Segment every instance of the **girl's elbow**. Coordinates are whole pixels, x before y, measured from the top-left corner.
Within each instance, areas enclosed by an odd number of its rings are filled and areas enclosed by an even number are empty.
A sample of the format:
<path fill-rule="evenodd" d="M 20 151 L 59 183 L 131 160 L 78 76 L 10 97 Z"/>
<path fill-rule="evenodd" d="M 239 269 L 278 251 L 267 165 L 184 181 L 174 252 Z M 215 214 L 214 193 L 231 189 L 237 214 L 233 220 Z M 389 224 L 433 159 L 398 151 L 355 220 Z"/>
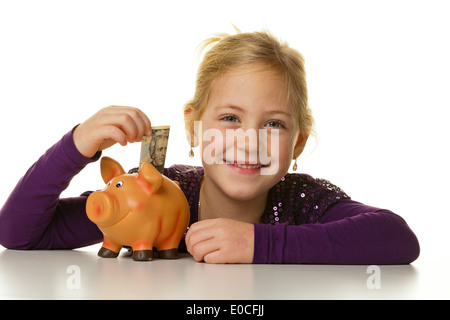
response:
<path fill-rule="evenodd" d="M 407 224 L 400 216 L 396 215 L 391 215 L 390 217 L 395 219 L 392 224 L 390 232 L 392 236 L 391 235 L 391 240 L 386 243 L 386 246 L 391 250 L 391 254 L 392 264 L 408 264 L 418 259 L 420 252 L 420 245 L 418 239 L 415 234 Z"/>
<path fill-rule="evenodd" d="M 1 235 L 0 238 L 0 245 L 5 248 L 7 249 L 18 250 L 32 250 L 33 248 L 32 244 L 28 241 L 24 241 L 21 239 L 9 236 L 5 236 Z"/>
<path fill-rule="evenodd" d="M 379 264 L 408 264 L 417 260 L 420 254 L 420 245 L 418 239 L 414 233 L 403 218 L 391 212 L 383 210 L 383 212 L 379 212 L 371 216 L 374 220 L 372 222 L 377 225 L 377 233 L 376 240 L 377 245 L 373 246 L 378 248 L 374 251 L 374 255 L 378 256 Z"/>
<path fill-rule="evenodd" d="M 18 250 L 28 250 L 30 249 L 28 245 L 25 244 L 25 245 L 12 241 L 9 239 L 0 238 L 0 246 L 1 246 L 7 249 Z"/>
<path fill-rule="evenodd" d="M 416 236 L 412 231 L 413 230 L 408 230 L 408 231 L 405 235 L 405 239 L 404 239 L 402 247 L 400 248 L 404 253 L 404 257 L 405 261 L 404 263 L 408 264 L 413 262 L 419 258 L 420 254 L 420 245 L 418 240 Z"/>
<path fill-rule="evenodd" d="M 28 250 L 33 249 L 33 244 L 29 241 L 28 241 L 23 238 L 23 234 L 17 230 L 18 228 L 0 213 L 0 245 L 6 249 L 21 250 Z"/>

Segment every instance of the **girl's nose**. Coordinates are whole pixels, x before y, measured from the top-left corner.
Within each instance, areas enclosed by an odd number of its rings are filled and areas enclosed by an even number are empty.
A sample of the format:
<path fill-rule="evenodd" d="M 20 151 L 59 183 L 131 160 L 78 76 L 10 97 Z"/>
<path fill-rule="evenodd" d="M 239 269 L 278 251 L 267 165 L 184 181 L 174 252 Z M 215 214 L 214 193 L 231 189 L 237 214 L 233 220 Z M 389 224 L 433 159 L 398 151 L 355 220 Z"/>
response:
<path fill-rule="evenodd" d="M 235 134 L 234 141 L 234 145 L 236 152 L 237 157 L 237 161 L 241 163 L 245 163 L 247 162 L 251 164 L 256 164 L 258 161 L 258 145 L 259 143 L 258 130 L 253 128 L 249 128 L 244 131 L 243 129 L 237 129 Z"/>

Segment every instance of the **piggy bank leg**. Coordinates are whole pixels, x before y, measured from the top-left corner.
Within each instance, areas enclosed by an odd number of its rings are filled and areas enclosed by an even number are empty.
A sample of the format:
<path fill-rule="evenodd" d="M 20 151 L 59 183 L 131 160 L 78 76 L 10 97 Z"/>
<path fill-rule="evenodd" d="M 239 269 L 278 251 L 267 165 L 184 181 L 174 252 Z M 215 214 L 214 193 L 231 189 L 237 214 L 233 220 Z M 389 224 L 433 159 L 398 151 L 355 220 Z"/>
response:
<path fill-rule="evenodd" d="M 164 259 L 178 259 L 178 250 L 175 248 L 171 249 L 168 249 L 160 251 L 158 251 L 159 258 Z"/>
<path fill-rule="evenodd" d="M 153 241 L 140 241 L 133 243 L 131 246 L 133 251 L 132 258 L 133 260 L 138 261 L 151 261 L 152 257 Z"/>
<path fill-rule="evenodd" d="M 118 256 L 119 252 L 115 252 L 111 250 L 104 247 L 103 247 L 99 250 L 98 255 L 99 257 L 106 258 L 116 258 Z"/>
<path fill-rule="evenodd" d="M 181 239 L 181 236 L 177 235 L 173 236 L 172 236 L 162 243 L 161 243 L 157 245 L 158 253 L 158 257 L 162 259 L 177 259 L 178 257 L 178 250 L 177 248 L 179 243 Z"/>
<path fill-rule="evenodd" d="M 106 258 L 115 258 L 118 256 L 122 246 L 120 245 L 115 244 L 105 238 L 104 239 L 103 244 L 101 249 L 99 250 L 98 255 L 99 257 Z"/>
<path fill-rule="evenodd" d="M 157 244 L 158 254 L 159 254 L 159 258 L 164 259 L 178 259 L 178 247 L 183 236 L 187 228 L 187 225 L 189 221 L 189 211 L 186 210 L 186 212 L 178 212 L 178 220 L 171 234 L 165 239 Z"/>
<path fill-rule="evenodd" d="M 151 261 L 152 259 L 152 250 L 133 250 L 132 259 L 136 261 Z"/>

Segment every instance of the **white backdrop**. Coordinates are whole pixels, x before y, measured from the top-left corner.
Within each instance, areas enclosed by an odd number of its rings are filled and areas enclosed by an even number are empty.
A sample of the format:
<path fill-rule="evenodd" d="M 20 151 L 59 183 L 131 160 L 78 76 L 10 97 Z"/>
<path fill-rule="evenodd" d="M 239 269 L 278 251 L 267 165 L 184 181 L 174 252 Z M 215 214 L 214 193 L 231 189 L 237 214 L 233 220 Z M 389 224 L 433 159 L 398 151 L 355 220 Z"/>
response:
<path fill-rule="evenodd" d="M 172 125 L 166 165 L 177 163 L 200 164 L 200 159 L 189 160 L 182 115 L 183 104 L 192 97 L 198 59 L 196 48 L 202 40 L 217 32 L 234 32 L 232 23 L 243 31 L 269 30 L 305 55 L 310 101 L 317 124 L 318 139 L 310 139 L 306 150 L 299 160 L 299 171 L 328 179 L 342 188 L 355 200 L 392 210 L 404 217 L 419 237 L 423 257 L 440 257 L 449 250 L 450 209 L 447 204 L 449 186 L 448 119 L 450 76 L 450 26 L 448 1 L 316 1 L 241 1 L 132 1 L 64 0 L 14 1 L 0 0 L 0 48 L 1 166 L 4 173 L 0 187 L 1 206 L 18 180 L 32 163 L 65 133 L 101 108 L 112 104 L 138 107 L 148 114 L 154 125 Z M 102 188 L 98 162 L 90 165 L 75 178 L 62 196 L 75 196 L 86 190 Z M 103 153 L 120 161 L 126 169 L 137 166 L 139 158 L 139 143 L 125 147 L 115 146 Z"/>

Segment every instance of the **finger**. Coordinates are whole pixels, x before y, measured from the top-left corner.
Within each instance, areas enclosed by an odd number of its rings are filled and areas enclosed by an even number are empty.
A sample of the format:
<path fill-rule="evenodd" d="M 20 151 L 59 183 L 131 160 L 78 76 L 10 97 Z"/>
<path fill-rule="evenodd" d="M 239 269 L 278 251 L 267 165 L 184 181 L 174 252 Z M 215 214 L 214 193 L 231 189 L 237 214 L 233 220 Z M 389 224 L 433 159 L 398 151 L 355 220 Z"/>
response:
<path fill-rule="evenodd" d="M 189 251 L 196 261 L 204 261 L 205 256 L 206 256 L 220 249 L 220 244 L 216 239 L 212 238 L 204 241 L 199 242 L 195 244 L 191 247 L 191 251 Z"/>
<path fill-rule="evenodd" d="M 228 262 L 223 254 L 222 250 L 218 249 L 219 250 L 215 250 L 208 253 L 203 256 L 203 260 L 205 263 L 212 264 L 223 264 Z"/>
<path fill-rule="evenodd" d="M 110 106 L 101 110 L 98 115 L 100 116 L 104 125 L 108 124 L 112 124 L 117 125 L 122 127 L 127 134 L 128 140 L 130 142 L 134 142 L 142 140 L 144 134 L 151 135 L 151 123 L 148 117 L 142 111 L 137 108 L 125 106 Z"/>
<path fill-rule="evenodd" d="M 135 139 L 135 141 L 141 141 L 143 136 L 148 134 L 150 132 L 151 135 L 151 123 L 147 116 L 140 110 L 136 108 L 132 108 L 130 107 L 126 109 L 125 110 L 125 111 L 132 119 L 135 123 L 137 128 L 137 133 Z"/>
<path fill-rule="evenodd" d="M 209 219 L 207 220 L 206 220 L 194 223 L 190 226 L 186 235 L 185 242 L 187 246 L 188 251 L 189 250 L 188 246 L 195 243 L 212 237 L 213 233 L 207 229 L 214 225 L 213 223 L 214 221 L 213 219 Z"/>
<path fill-rule="evenodd" d="M 123 146 L 127 146 L 127 135 L 119 128 L 115 126 L 111 125 L 112 126 L 107 126 L 103 127 L 104 135 L 104 140 L 110 139 L 116 142 L 117 142 Z"/>
<path fill-rule="evenodd" d="M 209 224 L 197 222 L 190 227 L 186 235 L 186 239 L 185 240 L 188 251 L 191 252 L 191 251 L 195 245 L 201 242 L 209 240 L 213 238 L 215 234 L 214 233 L 214 229 L 209 226 Z"/>
<path fill-rule="evenodd" d="M 152 133 L 151 126 L 151 122 L 147 115 L 142 111 L 138 109 L 137 109 L 141 117 L 144 122 L 145 126 L 145 135 L 151 135 Z"/>
<path fill-rule="evenodd" d="M 125 112 L 109 114 L 102 117 L 102 124 L 105 126 L 115 126 L 122 130 L 125 134 L 128 142 L 134 142 L 138 132 L 137 126 L 135 122 L 129 114 Z"/>

